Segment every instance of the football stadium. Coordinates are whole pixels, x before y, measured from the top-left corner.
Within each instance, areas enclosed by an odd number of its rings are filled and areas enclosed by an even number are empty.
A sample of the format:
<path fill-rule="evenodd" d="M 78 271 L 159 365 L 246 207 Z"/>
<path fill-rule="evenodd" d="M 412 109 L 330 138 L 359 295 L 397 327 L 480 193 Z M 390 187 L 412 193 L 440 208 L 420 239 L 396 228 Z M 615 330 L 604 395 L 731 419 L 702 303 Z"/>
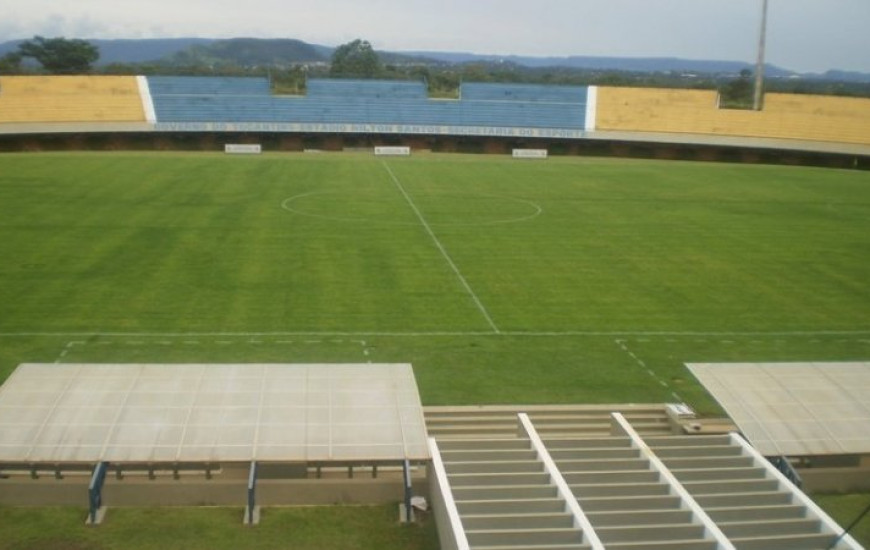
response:
<path fill-rule="evenodd" d="M 430 98 L 424 81 L 311 78 L 303 95 L 276 95 L 267 77 L 93 76 L 0 76 L 0 475 L 0 548 L 358 548 L 702 550 L 857 549 L 868 543 L 866 521 L 849 533 L 870 487 L 870 98 L 767 93 L 761 110 L 722 109 L 711 90 L 463 82 L 457 99 Z"/>

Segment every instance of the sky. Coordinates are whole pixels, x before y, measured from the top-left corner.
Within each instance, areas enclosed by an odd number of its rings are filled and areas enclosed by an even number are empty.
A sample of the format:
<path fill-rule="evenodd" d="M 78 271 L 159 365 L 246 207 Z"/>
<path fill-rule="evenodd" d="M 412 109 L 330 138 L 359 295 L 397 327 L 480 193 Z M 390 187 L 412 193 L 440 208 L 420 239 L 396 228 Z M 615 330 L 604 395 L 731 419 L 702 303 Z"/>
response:
<path fill-rule="evenodd" d="M 293 38 L 334 47 L 360 37 L 371 42 L 376 49 L 395 51 L 427 50 L 509 55 L 560 56 L 668 57 L 755 62 L 763 0 L 225 0 L 0 0 L 0 41 L 34 37 L 101 38 L 234 37 Z M 870 72 L 870 0 L 769 0 L 766 62 L 800 72 L 821 72 L 831 69 Z"/>

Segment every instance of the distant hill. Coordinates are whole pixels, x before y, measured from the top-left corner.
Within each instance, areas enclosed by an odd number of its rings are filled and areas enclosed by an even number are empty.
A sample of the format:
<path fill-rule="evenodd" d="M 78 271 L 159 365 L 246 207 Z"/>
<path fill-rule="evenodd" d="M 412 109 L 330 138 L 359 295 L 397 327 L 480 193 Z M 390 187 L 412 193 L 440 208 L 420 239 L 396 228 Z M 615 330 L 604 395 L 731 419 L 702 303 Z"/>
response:
<path fill-rule="evenodd" d="M 243 66 L 284 66 L 292 64 L 327 62 L 331 56 L 331 50 L 324 47 L 312 45 L 302 41 L 293 39 L 271 39 L 233 38 L 235 39 L 217 40 L 202 44 L 194 44 L 174 53 L 163 57 L 162 61 L 175 65 L 189 65 L 199 63 L 215 64 L 228 63 Z"/>
<path fill-rule="evenodd" d="M 832 81 L 862 83 L 870 83 L 870 74 L 858 72 L 837 70 L 830 70 L 822 74 L 809 74 L 801 75 L 807 78 Z"/>
<path fill-rule="evenodd" d="M 268 39 L 246 38 L 220 39 L 196 38 L 170 39 L 88 40 L 99 47 L 101 55 L 98 64 L 159 62 L 168 65 L 181 66 L 197 64 L 219 65 L 230 64 L 245 66 L 280 66 L 328 62 L 335 48 L 292 39 Z M 638 73 L 660 73 L 734 75 L 745 69 L 754 70 L 752 64 L 736 61 L 706 60 L 693 60 L 674 58 L 634 58 L 575 56 L 556 57 L 510 56 L 428 51 L 381 52 L 381 59 L 388 64 L 415 64 L 436 65 L 477 63 L 513 65 L 532 68 L 558 67 L 596 71 L 620 71 Z M 870 84 L 870 74 L 865 73 L 830 70 L 822 74 L 802 74 L 772 65 L 766 65 L 766 76 L 774 78 L 801 78 Z M 21 41 L 0 42 L 0 55 L 15 50 Z"/>
<path fill-rule="evenodd" d="M 466 53 L 452 53 L 424 51 L 405 53 L 452 63 L 509 63 L 533 68 L 552 67 L 562 67 L 580 69 L 608 71 L 620 71 L 644 73 L 656 72 L 675 73 L 730 74 L 739 74 L 742 69 L 754 70 L 754 65 L 745 62 L 706 60 L 694 60 L 675 58 L 628 58 L 577 56 L 555 57 L 507 56 L 485 55 Z M 766 65 L 766 74 L 771 77 L 788 77 L 798 73 L 770 65 Z"/>

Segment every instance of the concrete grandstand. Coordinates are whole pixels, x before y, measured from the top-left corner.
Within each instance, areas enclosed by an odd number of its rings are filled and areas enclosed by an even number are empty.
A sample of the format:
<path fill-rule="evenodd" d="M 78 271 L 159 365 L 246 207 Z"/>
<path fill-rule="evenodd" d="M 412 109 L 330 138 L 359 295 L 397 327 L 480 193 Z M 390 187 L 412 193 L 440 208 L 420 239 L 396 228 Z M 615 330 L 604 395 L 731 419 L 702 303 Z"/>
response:
<path fill-rule="evenodd" d="M 18 136 L 85 134 L 157 136 L 245 134 L 250 140 L 262 135 L 274 141 L 273 149 L 304 149 L 306 136 L 326 150 L 401 141 L 416 149 L 463 150 L 462 143 L 477 139 L 477 152 L 505 152 L 516 146 L 533 146 L 568 154 L 581 153 L 730 160 L 738 150 L 737 160 L 777 162 L 776 152 L 787 162 L 799 163 L 823 154 L 837 166 L 865 167 L 870 149 L 870 99 L 786 94 L 767 94 L 762 111 L 720 109 L 715 91 L 484 83 L 463 83 L 458 100 L 429 99 L 424 82 L 372 80 L 311 79 L 303 96 L 273 95 L 267 78 L 135 76 L 0 76 L 0 134 L 13 150 Z"/>

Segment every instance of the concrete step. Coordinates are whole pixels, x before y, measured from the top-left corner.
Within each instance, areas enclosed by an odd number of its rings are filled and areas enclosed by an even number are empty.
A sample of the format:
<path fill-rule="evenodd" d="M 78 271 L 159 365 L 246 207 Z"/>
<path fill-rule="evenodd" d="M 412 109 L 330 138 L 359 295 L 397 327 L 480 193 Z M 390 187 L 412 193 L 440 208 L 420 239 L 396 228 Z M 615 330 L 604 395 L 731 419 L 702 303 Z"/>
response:
<path fill-rule="evenodd" d="M 647 496 L 595 497 L 578 497 L 577 500 L 583 510 L 587 513 L 602 511 L 621 511 L 644 510 L 673 510 L 681 508 L 681 501 L 678 496 L 670 495 L 653 495 Z"/>
<path fill-rule="evenodd" d="M 477 545 L 473 546 L 472 550 L 589 550 L 591 547 L 587 544 L 570 543 L 568 544 L 548 544 L 540 543 L 538 544 L 506 545 L 499 544 L 493 545 Z"/>
<path fill-rule="evenodd" d="M 620 459 L 635 458 L 639 457 L 639 453 L 638 449 L 628 448 L 586 448 L 582 449 L 547 449 L 554 461 L 571 460 L 597 460 Z"/>
<path fill-rule="evenodd" d="M 636 432 L 640 435 L 644 437 L 651 435 L 659 435 L 672 433 L 671 425 L 666 425 L 649 426 L 641 425 L 637 425 L 633 426 Z"/>
<path fill-rule="evenodd" d="M 494 515 L 464 515 L 461 519 L 463 525 L 466 530 L 508 530 L 513 529 L 574 528 L 574 518 L 570 514 L 561 513 L 559 514 L 516 514 Z"/>
<path fill-rule="evenodd" d="M 802 518 L 792 519 L 747 521 L 733 522 L 722 522 L 717 525 L 729 538 L 744 538 L 748 537 L 803 534 L 817 534 L 821 532 L 821 523 L 818 519 Z"/>
<path fill-rule="evenodd" d="M 674 469 L 670 470 L 679 481 L 683 483 L 687 482 L 709 480 L 709 481 L 720 480 L 742 480 L 765 479 L 767 475 L 766 469 L 755 467 L 738 467 L 740 468 Z"/>
<path fill-rule="evenodd" d="M 584 428 L 582 431 L 575 428 L 574 429 L 567 427 L 557 427 L 537 429 L 539 434 L 554 437 L 564 438 L 575 437 L 579 435 L 586 436 L 601 435 L 605 435 L 610 432 L 610 427 L 601 426 L 600 429 L 594 429 Z"/>
<path fill-rule="evenodd" d="M 718 495 L 734 493 L 779 491 L 779 481 L 775 479 L 732 479 L 734 480 L 690 481 L 681 481 L 682 485 L 694 496 L 707 495 Z"/>
<path fill-rule="evenodd" d="M 543 465 L 538 461 L 502 461 L 496 462 L 473 461 L 469 462 L 454 462 L 446 463 L 445 466 L 448 475 L 457 474 L 484 473 L 509 473 L 532 472 L 543 472 Z"/>
<path fill-rule="evenodd" d="M 806 517 L 807 510 L 803 505 L 797 504 L 782 504 L 778 505 L 758 506 L 743 506 L 710 508 L 705 510 L 708 515 L 716 522 L 731 522 L 760 520 L 796 519 Z"/>
<path fill-rule="evenodd" d="M 583 544 L 583 534 L 579 529 L 571 528 L 551 528 L 545 529 L 471 530 L 466 529 L 466 536 L 470 545 L 474 548 L 490 545 L 508 545 L 514 547 L 530 545 Z"/>
<path fill-rule="evenodd" d="M 692 512 L 688 510 L 633 510 L 629 511 L 610 511 L 588 512 L 587 517 L 592 525 L 597 529 L 601 527 L 632 525 L 652 525 L 682 523 L 690 523 L 692 516 Z"/>
<path fill-rule="evenodd" d="M 543 436 L 575 437 L 580 436 L 608 436 L 612 425 L 611 415 L 613 407 L 563 406 L 495 406 L 471 407 L 425 407 L 424 412 L 428 433 L 441 441 L 452 440 L 464 440 L 502 439 L 517 436 L 518 430 L 517 414 L 524 411 L 536 426 L 536 430 Z M 624 407 L 620 410 L 639 433 L 654 435 L 666 435 L 671 433 L 671 424 L 664 407 L 653 405 L 636 407 Z"/>
<path fill-rule="evenodd" d="M 815 534 L 799 534 L 775 536 L 767 536 L 740 538 L 731 539 L 731 542 L 740 550 L 824 550 L 828 548 L 837 536 L 830 534 L 817 533 Z"/>
<path fill-rule="evenodd" d="M 557 492 L 555 487 L 550 486 L 532 485 L 516 485 L 518 486 L 495 487 L 480 486 L 460 487 L 453 488 L 453 493 L 455 501 L 474 500 L 523 500 L 541 498 L 551 498 L 555 497 Z"/>
<path fill-rule="evenodd" d="M 549 473 L 541 472 L 539 473 L 483 473 L 461 474 L 449 474 L 450 487 L 457 488 L 471 486 L 504 486 L 527 485 L 549 485 L 551 481 Z"/>
<path fill-rule="evenodd" d="M 715 541 L 692 539 L 688 540 L 674 540 L 658 542 L 642 541 L 644 542 L 627 542 L 609 543 L 606 550 L 718 550 L 719 546 Z"/>
<path fill-rule="evenodd" d="M 747 456 L 703 457 L 667 457 L 663 458 L 658 455 L 669 469 L 676 470 L 704 469 L 719 468 L 736 468 L 749 467 L 754 465 L 752 457 Z"/>
<path fill-rule="evenodd" d="M 627 525 L 608 527 L 596 527 L 595 531 L 601 541 L 607 545 L 614 542 L 653 542 L 675 540 L 705 540 L 703 525 L 679 524 L 642 525 L 636 526 Z"/>
<path fill-rule="evenodd" d="M 658 472 L 650 470 L 636 470 L 630 471 L 616 470 L 614 471 L 582 472 L 562 472 L 563 477 L 569 485 L 589 485 L 602 484 L 625 483 L 654 483 L 659 482 L 660 476 Z"/>
<path fill-rule="evenodd" d="M 610 459 L 605 461 L 594 459 L 564 459 L 556 460 L 557 465 L 562 473 L 588 472 L 624 471 L 635 470 L 639 470 L 648 468 L 648 461 L 639 457 L 616 459 Z"/>
<path fill-rule="evenodd" d="M 654 483 L 623 483 L 580 485 L 570 485 L 570 487 L 576 497 L 581 498 L 604 497 L 630 497 L 643 496 L 666 495 L 670 494 L 670 486 L 663 483 L 656 482 Z"/>
<path fill-rule="evenodd" d="M 475 441 L 490 439 L 502 439 L 516 435 L 516 422 L 509 426 L 507 425 L 478 424 L 470 426 L 443 425 L 441 426 L 427 426 L 427 433 L 441 442 L 467 439 Z"/>
<path fill-rule="evenodd" d="M 526 450 L 531 450 L 531 445 L 527 439 L 517 438 L 508 438 L 506 439 L 468 440 L 452 440 L 438 441 L 438 446 L 442 453 L 446 451 L 470 451 L 468 450 L 481 451 Z"/>
<path fill-rule="evenodd" d="M 447 463 L 458 462 L 498 462 L 537 461 L 537 453 L 532 450 L 522 450 L 506 449 L 504 450 L 457 450 L 441 451 L 442 460 Z"/>
<path fill-rule="evenodd" d="M 534 514 L 548 514 L 563 513 L 566 508 L 564 500 L 554 497 L 529 499 L 501 500 L 484 499 L 480 500 L 468 500 L 456 502 L 457 508 L 462 516 L 469 515 Z"/>
<path fill-rule="evenodd" d="M 707 511 L 718 508 L 732 508 L 740 506 L 748 507 L 778 505 L 786 505 L 792 503 L 792 495 L 788 493 L 775 491 L 770 491 L 766 492 L 749 492 L 725 494 L 699 495 L 693 493 L 693 497 L 704 510 Z"/>
<path fill-rule="evenodd" d="M 661 448 L 668 447 L 690 447 L 695 446 L 699 447 L 718 446 L 726 446 L 731 445 L 731 440 L 729 435 L 697 435 L 692 437 L 680 436 L 653 436 L 644 438 L 644 442 L 655 451 Z"/>
<path fill-rule="evenodd" d="M 550 451 L 564 449 L 605 448 L 631 448 L 631 439 L 621 436 L 619 437 L 576 437 L 568 438 L 546 437 L 541 438 L 546 447 Z"/>
<path fill-rule="evenodd" d="M 676 458 L 709 457 L 717 457 L 740 456 L 743 450 L 737 446 L 671 446 L 669 447 L 660 447 L 654 451 L 658 457 L 667 463 L 669 459 Z"/>

